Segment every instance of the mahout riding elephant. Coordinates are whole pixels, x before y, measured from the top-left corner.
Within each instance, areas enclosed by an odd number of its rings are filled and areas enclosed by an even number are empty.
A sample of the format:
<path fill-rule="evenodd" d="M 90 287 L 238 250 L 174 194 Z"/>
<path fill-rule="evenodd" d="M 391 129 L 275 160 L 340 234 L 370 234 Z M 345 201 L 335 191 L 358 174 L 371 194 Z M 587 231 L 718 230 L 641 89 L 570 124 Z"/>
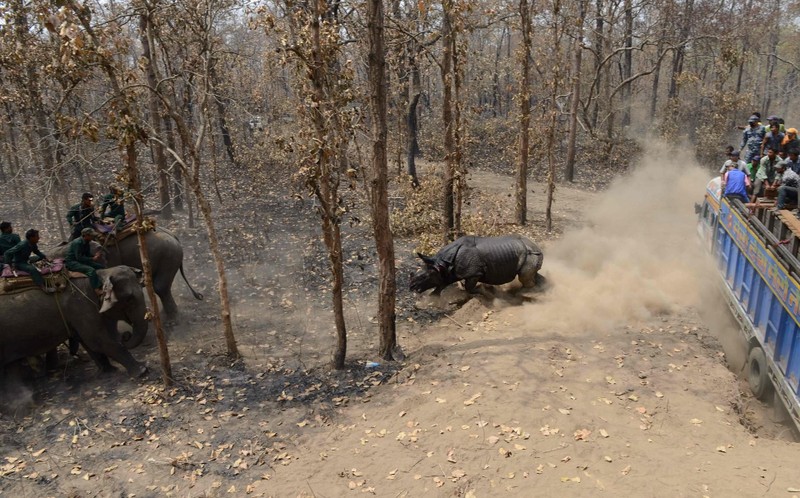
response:
<path fill-rule="evenodd" d="M 176 274 L 179 270 L 184 280 L 195 298 L 199 300 L 203 300 L 203 295 L 195 291 L 191 286 L 185 276 L 182 265 L 183 255 L 183 249 L 177 237 L 163 228 L 147 231 L 145 236 L 152 274 L 154 291 L 159 297 L 168 320 L 175 320 L 179 312 L 171 291 L 172 284 Z M 138 237 L 132 235 L 115 242 L 109 242 L 103 248 L 106 254 L 106 263 L 108 267 L 120 265 L 125 265 L 135 268 L 142 269 L 141 259 L 139 254 Z M 52 253 L 51 258 L 62 257 L 63 246 Z M 93 243 L 92 253 L 101 247 L 99 243 Z"/>
<path fill-rule="evenodd" d="M 73 278 L 63 291 L 48 295 L 36 287 L 0 295 L 0 369 L 18 360 L 51 352 L 70 337 L 76 338 L 99 367 L 105 371 L 114 370 L 109 358 L 122 365 L 131 377 L 140 377 L 147 372 L 146 366 L 134 358 L 123 343 L 117 330 L 117 321 L 124 321 L 132 325 L 132 332 L 126 344 L 133 348 L 141 342 L 148 330 L 147 310 L 139 277 L 131 267 L 119 266 L 114 268 L 98 270 L 97 273 L 103 284 L 104 295 L 98 298 L 87 278 Z"/>

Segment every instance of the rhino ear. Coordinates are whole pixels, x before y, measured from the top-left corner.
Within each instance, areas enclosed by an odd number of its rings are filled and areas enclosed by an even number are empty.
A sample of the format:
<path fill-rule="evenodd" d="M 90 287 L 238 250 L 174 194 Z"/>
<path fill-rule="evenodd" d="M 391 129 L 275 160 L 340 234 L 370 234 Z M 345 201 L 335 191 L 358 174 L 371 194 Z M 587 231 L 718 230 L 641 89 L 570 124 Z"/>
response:
<path fill-rule="evenodd" d="M 426 265 L 435 266 L 435 262 L 434 262 L 433 258 L 424 255 L 418 252 L 416 254 Z"/>

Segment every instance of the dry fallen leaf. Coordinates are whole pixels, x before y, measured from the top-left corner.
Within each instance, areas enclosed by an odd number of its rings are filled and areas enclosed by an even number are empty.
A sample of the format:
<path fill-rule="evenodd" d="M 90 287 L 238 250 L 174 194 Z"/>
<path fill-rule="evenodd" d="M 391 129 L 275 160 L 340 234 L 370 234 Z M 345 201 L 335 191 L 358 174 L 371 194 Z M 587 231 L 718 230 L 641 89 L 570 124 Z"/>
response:
<path fill-rule="evenodd" d="M 600 429 L 599 431 L 600 435 L 604 438 L 608 438 L 609 436 L 609 435 L 605 429 Z"/>
<path fill-rule="evenodd" d="M 627 466 L 621 470 L 621 474 L 624 475 L 628 475 L 631 469 L 631 466 L 629 465 Z"/>
<path fill-rule="evenodd" d="M 579 430 L 574 432 L 574 437 L 576 441 L 586 441 L 588 440 L 588 436 L 591 434 L 591 430 L 585 429 L 581 429 Z"/>
<path fill-rule="evenodd" d="M 690 423 L 697 425 L 702 424 L 703 422 L 702 420 L 695 418 L 694 418 L 690 420 Z"/>

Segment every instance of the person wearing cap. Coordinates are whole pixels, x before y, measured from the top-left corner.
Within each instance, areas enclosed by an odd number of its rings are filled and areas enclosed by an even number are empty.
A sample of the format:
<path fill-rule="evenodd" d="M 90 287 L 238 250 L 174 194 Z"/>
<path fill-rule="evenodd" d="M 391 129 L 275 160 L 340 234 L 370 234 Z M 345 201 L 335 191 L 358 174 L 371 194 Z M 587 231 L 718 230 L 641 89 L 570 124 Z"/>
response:
<path fill-rule="evenodd" d="M 790 200 L 796 203 L 798 196 L 798 186 L 800 186 L 800 176 L 794 171 L 786 166 L 785 162 L 781 162 L 776 165 L 776 170 L 780 185 L 778 188 L 778 197 L 776 203 L 776 210 L 784 209 L 788 201 Z"/>
<path fill-rule="evenodd" d="M 776 169 L 777 164 L 783 162 L 777 155 L 775 149 L 768 147 L 766 151 L 767 153 L 761 160 L 755 174 L 755 179 L 751 201 L 755 202 L 756 197 L 762 197 L 766 188 L 773 188 L 777 186 Z"/>
<path fill-rule="evenodd" d="M 13 228 L 11 223 L 7 221 L 0 222 L 0 267 L 4 261 L 4 253 L 16 245 L 21 242 L 20 236 L 13 232 Z"/>
<path fill-rule="evenodd" d="M 728 155 L 729 159 L 725 161 L 720 170 L 719 171 L 720 175 L 724 175 L 728 170 L 729 166 L 732 164 L 738 169 L 744 172 L 748 170 L 745 162 L 739 159 L 739 151 L 733 150 Z"/>
<path fill-rule="evenodd" d="M 746 168 L 745 172 L 748 176 L 751 182 L 753 182 L 755 178 L 755 174 L 760 164 L 761 156 L 757 155 L 752 158 L 751 162 L 746 163 Z"/>
<path fill-rule="evenodd" d="M 69 243 L 65 259 L 65 265 L 69 270 L 85 274 L 89 279 L 90 283 L 98 294 L 102 293 L 101 289 L 102 285 L 98 276 L 95 270 L 106 268 L 99 261 L 103 254 L 99 250 L 93 257 L 91 254 L 91 244 L 95 231 L 91 228 L 85 228 L 80 231 L 81 236 Z"/>
<path fill-rule="evenodd" d="M 722 188 L 725 197 L 733 199 L 738 199 L 743 203 L 748 202 L 748 195 L 747 191 L 750 186 L 750 179 L 746 173 L 737 168 L 736 164 L 731 161 L 728 166 L 728 170 L 724 175 L 722 181 Z"/>
<path fill-rule="evenodd" d="M 49 260 L 38 248 L 38 243 L 40 238 L 38 230 L 30 229 L 25 234 L 25 239 L 6 251 L 4 255 L 4 261 L 11 266 L 12 270 L 20 270 L 28 273 L 31 277 L 35 284 L 47 293 L 53 293 L 54 289 L 46 287 L 43 277 L 38 269 L 30 262 L 31 254 L 35 254 L 39 259 L 47 261 Z"/>
<path fill-rule="evenodd" d="M 124 198 L 122 189 L 115 185 L 110 185 L 110 193 L 104 196 L 102 200 L 100 211 L 102 218 L 109 217 L 114 218 L 112 230 L 116 230 L 124 220 L 126 215 L 124 204 Z"/>
<path fill-rule="evenodd" d="M 796 173 L 800 175 L 800 150 L 795 148 L 788 151 L 788 156 L 783 161 L 787 169 L 790 169 Z"/>
<path fill-rule="evenodd" d="M 780 117 L 775 115 L 772 115 L 767 118 L 767 121 L 771 127 L 772 124 L 777 124 L 780 132 L 785 134 L 786 131 L 784 122 L 783 118 Z"/>
<path fill-rule="evenodd" d="M 751 162 L 753 156 L 760 154 L 761 146 L 766 133 L 766 131 L 760 123 L 760 118 L 754 114 L 750 116 L 748 121 L 749 125 L 743 132 L 740 147 L 744 153 L 744 159 L 745 163 Z"/>
<path fill-rule="evenodd" d="M 800 139 L 798 139 L 798 130 L 795 128 L 790 128 L 786 130 L 785 136 L 782 142 L 781 146 L 781 150 L 788 154 L 788 151 L 792 149 L 800 149 Z"/>
<path fill-rule="evenodd" d="M 101 221 L 95 214 L 95 210 L 93 202 L 94 197 L 91 193 L 87 192 L 82 194 L 81 203 L 71 206 L 68 211 L 66 217 L 72 229 L 70 241 L 77 239 L 81 236 L 81 231 L 85 228 L 92 228 L 94 223 Z"/>
<path fill-rule="evenodd" d="M 767 147 L 771 147 L 776 151 L 778 151 L 786 135 L 780 131 L 777 121 L 770 122 L 770 130 L 765 135 L 762 142 L 760 152 L 761 157 L 765 156 Z"/>

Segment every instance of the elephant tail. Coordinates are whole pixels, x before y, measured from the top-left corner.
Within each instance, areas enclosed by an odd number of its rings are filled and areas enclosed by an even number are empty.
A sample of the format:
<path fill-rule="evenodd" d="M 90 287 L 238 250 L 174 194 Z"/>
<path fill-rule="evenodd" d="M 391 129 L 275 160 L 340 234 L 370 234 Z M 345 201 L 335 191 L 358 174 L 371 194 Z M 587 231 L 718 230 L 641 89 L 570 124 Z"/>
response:
<path fill-rule="evenodd" d="M 203 294 L 200 293 L 194 290 L 184 273 L 183 265 L 181 264 L 180 268 L 180 272 L 182 277 L 186 283 L 196 300 L 203 300 L 204 298 Z"/>
<path fill-rule="evenodd" d="M 204 300 L 204 295 L 194 290 L 184 273 L 183 265 L 181 262 L 180 271 L 181 275 L 184 280 L 195 298 L 195 299 L 200 300 Z M 176 234 L 162 227 L 157 227 L 156 230 L 166 233 L 172 237 L 180 244 L 180 241 Z"/>

